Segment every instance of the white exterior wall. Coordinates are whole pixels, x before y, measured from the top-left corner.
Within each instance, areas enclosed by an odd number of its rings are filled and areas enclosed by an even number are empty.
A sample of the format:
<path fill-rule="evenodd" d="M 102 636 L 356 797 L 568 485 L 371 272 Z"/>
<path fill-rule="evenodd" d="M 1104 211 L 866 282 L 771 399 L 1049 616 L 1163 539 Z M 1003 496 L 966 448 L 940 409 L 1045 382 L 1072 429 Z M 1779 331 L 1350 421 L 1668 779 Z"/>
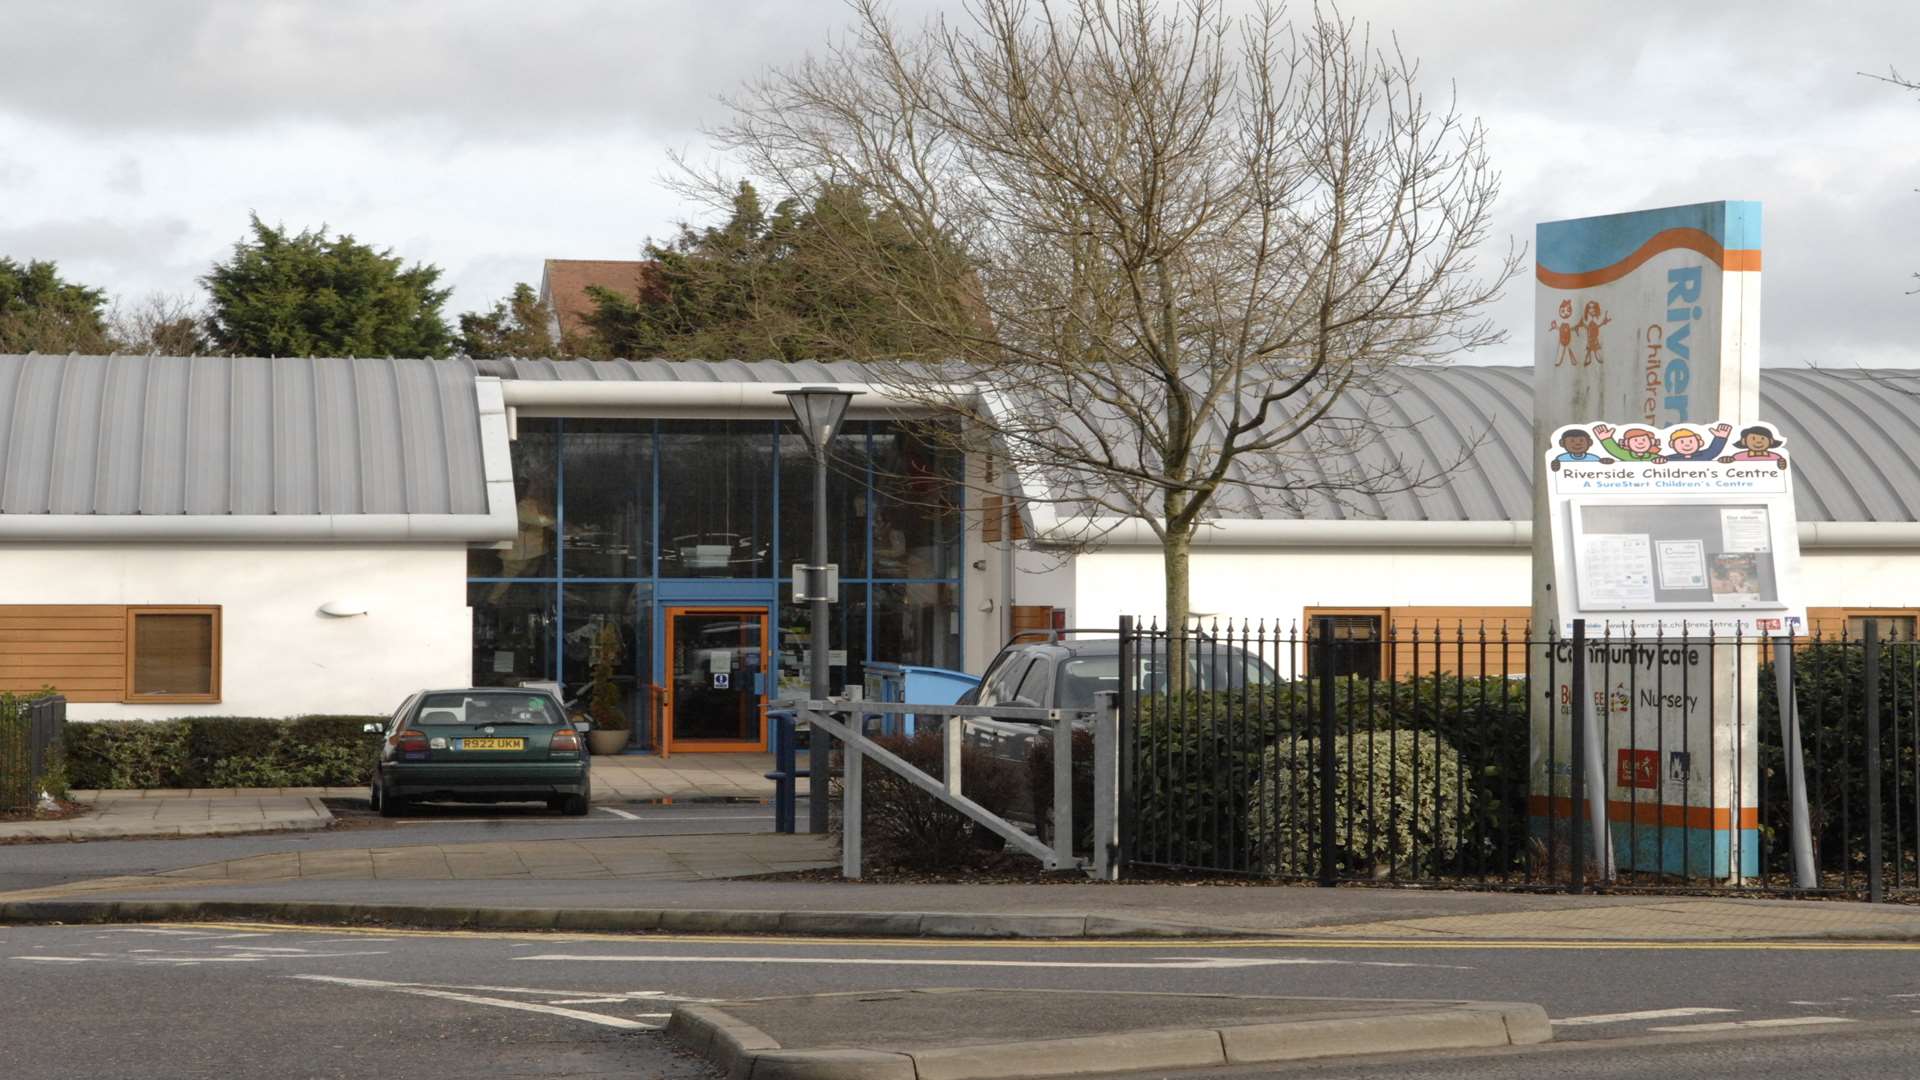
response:
<path fill-rule="evenodd" d="M 1191 568 L 1191 609 L 1197 614 L 1224 619 L 1281 620 L 1283 627 L 1300 619 L 1306 607 L 1526 606 L 1530 594 L 1531 560 L 1527 548 L 1368 549 L 1344 551 L 1302 548 L 1270 549 L 1229 549 L 1205 546 L 1194 549 Z M 1805 598 L 1809 607 L 1920 607 L 1920 551 L 1868 551 L 1813 548 L 1803 552 L 1802 575 Z M 1067 580 L 1073 588 L 1073 620 L 1080 626 L 1113 626 L 1122 613 L 1150 619 L 1163 610 L 1161 553 L 1155 548 L 1114 548 L 1078 556 Z M 1017 584 L 1024 602 L 1032 588 L 1025 578 Z"/>
<path fill-rule="evenodd" d="M 412 691 L 433 686 L 466 686 L 471 680 L 471 616 L 466 597 L 467 551 L 463 544 L 206 544 L 193 545 L 120 544 L 0 545 L 0 604 L 221 605 L 221 701 L 181 705 L 72 704 L 68 716 L 77 719 L 156 719 L 186 715 L 288 716 L 306 714 L 390 714 Z M 365 605 L 368 615 L 343 618 L 323 616 L 318 609 L 332 600 Z"/>

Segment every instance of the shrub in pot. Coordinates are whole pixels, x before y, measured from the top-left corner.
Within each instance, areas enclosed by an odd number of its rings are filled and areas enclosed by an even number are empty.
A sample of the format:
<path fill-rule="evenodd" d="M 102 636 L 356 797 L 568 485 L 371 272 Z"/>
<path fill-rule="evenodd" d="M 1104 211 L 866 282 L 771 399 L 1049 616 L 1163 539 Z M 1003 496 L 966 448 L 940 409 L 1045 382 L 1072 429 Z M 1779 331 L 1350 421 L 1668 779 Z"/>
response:
<path fill-rule="evenodd" d="M 617 625 L 610 619 L 602 622 L 594 642 L 591 660 L 592 671 L 588 714 L 592 724 L 588 737 L 590 752 L 604 755 L 621 753 L 628 744 L 631 723 L 621 705 L 620 692 L 614 682 L 615 669 L 624 651 L 624 643 Z"/>

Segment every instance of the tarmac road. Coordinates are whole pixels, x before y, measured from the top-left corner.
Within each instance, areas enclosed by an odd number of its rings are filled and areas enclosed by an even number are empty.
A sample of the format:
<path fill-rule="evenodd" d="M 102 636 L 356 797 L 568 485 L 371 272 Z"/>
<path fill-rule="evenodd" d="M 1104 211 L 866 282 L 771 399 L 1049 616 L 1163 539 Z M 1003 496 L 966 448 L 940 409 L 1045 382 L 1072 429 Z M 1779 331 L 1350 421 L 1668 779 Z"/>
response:
<path fill-rule="evenodd" d="M 144 874 L 266 853 L 354 848 L 385 844 L 420 844 L 701 833 L 770 832 L 772 806 L 756 801 L 676 800 L 671 806 L 646 803 L 596 804 L 589 815 L 575 819 L 558 815 L 539 804 L 437 805 L 402 819 L 383 819 L 364 809 L 363 799 L 358 810 L 335 808 L 343 826 L 325 831 L 0 845 L 0 892 L 44 888 L 78 880 L 126 874 Z"/>
<path fill-rule="evenodd" d="M 1453 943 L 968 942 L 415 932 L 176 924 L 161 927 L 0 927 L 0 984 L 9 990 L 0 1075 L 28 1077 L 359 1076 L 705 1076 L 704 1067 L 681 1056 L 656 1031 L 674 1001 L 935 985 L 1531 1001 L 1556 1018 L 1557 1045 L 1525 1052 L 1216 1072 L 1216 1076 L 1521 1076 L 1913 1075 L 1906 1056 L 1920 1046 L 1920 947 L 1894 944 L 1819 945 L 1495 947 Z"/>

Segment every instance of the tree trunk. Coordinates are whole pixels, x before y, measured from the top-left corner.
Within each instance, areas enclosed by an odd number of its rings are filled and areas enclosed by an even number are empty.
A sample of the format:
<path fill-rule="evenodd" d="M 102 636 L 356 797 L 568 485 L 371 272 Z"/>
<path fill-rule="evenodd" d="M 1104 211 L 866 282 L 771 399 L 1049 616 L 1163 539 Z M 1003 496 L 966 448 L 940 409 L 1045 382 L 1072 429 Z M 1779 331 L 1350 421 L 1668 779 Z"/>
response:
<path fill-rule="evenodd" d="M 1187 662 L 1188 644 L 1184 634 L 1189 618 L 1189 598 L 1190 534 L 1184 530 L 1170 528 L 1163 541 L 1163 562 L 1165 586 L 1165 626 L 1168 633 L 1166 655 L 1168 666 L 1168 691 L 1176 693 L 1186 689 L 1188 666 Z"/>

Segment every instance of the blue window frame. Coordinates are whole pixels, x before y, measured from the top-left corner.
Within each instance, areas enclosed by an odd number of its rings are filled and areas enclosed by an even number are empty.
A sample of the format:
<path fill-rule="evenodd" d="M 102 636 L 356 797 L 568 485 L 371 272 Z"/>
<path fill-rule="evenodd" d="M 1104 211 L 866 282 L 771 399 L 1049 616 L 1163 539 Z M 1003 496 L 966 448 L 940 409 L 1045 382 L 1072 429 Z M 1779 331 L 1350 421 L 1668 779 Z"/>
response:
<path fill-rule="evenodd" d="M 774 648 L 786 675 L 803 671 L 805 612 L 786 602 L 788 565 L 809 555 L 812 523 L 812 464 L 786 422 L 522 419 L 512 453 L 521 531 L 508 551 L 471 551 L 469 601 L 474 611 L 475 684 L 557 678 L 569 696 L 582 695 L 591 670 L 579 653 L 588 628 L 631 612 L 619 677 L 630 716 L 642 730 L 639 689 L 662 680 L 658 619 L 663 605 L 765 603 L 773 617 Z M 831 640 L 836 685 L 858 685 L 868 657 L 959 668 L 962 664 L 964 498 L 959 455 L 883 421 L 849 422 L 837 446 L 829 481 L 830 555 L 843 569 Z"/>

